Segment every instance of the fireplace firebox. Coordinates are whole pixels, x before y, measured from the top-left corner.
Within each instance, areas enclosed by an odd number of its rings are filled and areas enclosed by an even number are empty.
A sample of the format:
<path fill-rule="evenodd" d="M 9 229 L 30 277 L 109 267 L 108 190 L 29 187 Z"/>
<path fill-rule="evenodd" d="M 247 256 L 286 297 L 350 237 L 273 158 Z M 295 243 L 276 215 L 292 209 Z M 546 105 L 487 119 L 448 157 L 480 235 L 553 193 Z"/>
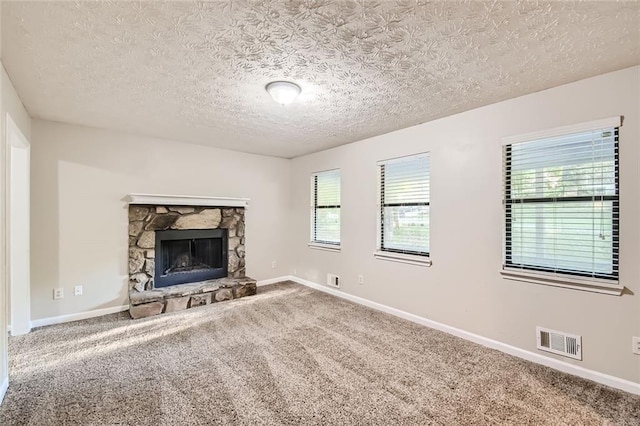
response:
<path fill-rule="evenodd" d="M 156 231 L 155 275 L 154 288 L 166 287 L 174 285 L 209 280 L 227 276 L 228 250 L 228 231 L 224 229 L 212 229 L 208 230 L 176 230 Z"/>

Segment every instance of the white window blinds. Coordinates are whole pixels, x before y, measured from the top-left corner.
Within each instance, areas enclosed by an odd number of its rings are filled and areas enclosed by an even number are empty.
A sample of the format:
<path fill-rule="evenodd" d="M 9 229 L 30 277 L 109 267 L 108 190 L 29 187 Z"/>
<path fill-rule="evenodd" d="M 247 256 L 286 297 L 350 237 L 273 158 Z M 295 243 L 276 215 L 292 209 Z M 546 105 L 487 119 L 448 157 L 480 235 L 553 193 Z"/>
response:
<path fill-rule="evenodd" d="M 379 232 L 380 250 L 408 254 L 429 256 L 429 230 L 430 184 L 429 155 L 425 153 L 401 158 L 387 160 L 378 162 L 380 190 L 380 227 Z"/>
<path fill-rule="evenodd" d="M 340 170 L 331 170 L 329 171 L 319 172 L 312 175 L 312 229 L 311 242 L 338 245 L 340 244 Z"/>
<path fill-rule="evenodd" d="M 504 146 L 505 206 L 505 267 L 542 271 L 605 279 L 618 279 L 618 249 L 619 207 L 618 184 L 618 127 L 610 127 L 511 144 Z"/>

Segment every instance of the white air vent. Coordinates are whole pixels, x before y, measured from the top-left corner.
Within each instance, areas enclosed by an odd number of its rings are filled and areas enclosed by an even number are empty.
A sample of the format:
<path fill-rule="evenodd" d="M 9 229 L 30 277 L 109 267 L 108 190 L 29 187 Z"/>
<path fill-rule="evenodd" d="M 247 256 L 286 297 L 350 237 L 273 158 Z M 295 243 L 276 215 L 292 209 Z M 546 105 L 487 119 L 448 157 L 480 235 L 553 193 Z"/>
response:
<path fill-rule="evenodd" d="M 572 358 L 575 359 L 582 360 L 582 353 L 581 336 L 566 333 L 540 327 L 536 327 L 537 341 L 537 348 L 541 350 Z"/>
<path fill-rule="evenodd" d="M 330 286 L 338 288 L 340 287 L 339 282 L 339 276 L 332 274 L 327 274 L 327 285 Z"/>

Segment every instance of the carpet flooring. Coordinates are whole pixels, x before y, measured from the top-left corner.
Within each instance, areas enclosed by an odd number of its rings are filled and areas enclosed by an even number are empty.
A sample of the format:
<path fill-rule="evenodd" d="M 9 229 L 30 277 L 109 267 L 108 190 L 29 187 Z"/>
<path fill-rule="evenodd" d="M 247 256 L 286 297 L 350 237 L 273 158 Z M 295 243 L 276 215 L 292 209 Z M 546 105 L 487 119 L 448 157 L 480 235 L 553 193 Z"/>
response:
<path fill-rule="evenodd" d="M 258 425 L 480 425 L 484 424 L 517 425 L 640 425 L 640 398 L 543 367 L 293 283 L 281 283 L 260 288 L 255 296 L 135 321 L 125 313 L 36 329 L 30 334 L 10 339 L 10 386 L 0 411 L 0 425 L 204 425 L 227 424 Z"/>

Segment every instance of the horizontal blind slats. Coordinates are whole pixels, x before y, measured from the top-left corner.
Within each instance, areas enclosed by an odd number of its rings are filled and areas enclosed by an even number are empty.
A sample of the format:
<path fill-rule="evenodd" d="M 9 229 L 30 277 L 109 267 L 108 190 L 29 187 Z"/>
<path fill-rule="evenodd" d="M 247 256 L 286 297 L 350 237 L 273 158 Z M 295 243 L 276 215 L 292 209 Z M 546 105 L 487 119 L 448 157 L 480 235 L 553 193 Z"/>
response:
<path fill-rule="evenodd" d="M 510 266 L 517 265 L 527 268 L 567 272 L 596 277 L 617 278 L 618 262 L 618 165 L 617 128 L 605 129 L 519 143 L 504 146 L 505 208 L 505 263 Z"/>
<path fill-rule="evenodd" d="M 381 249 L 408 254 L 418 254 L 427 255 L 429 251 L 429 222 L 430 176 L 429 157 L 427 153 L 383 161 L 379 161 L 381 220 Z"/>
<path fill-rule="evenodd" d="M 340 174 L 339 170 L 330 170 L 332 171 L 321 172 L 316 174 L 317 182 L 317 206 L 340 206 Z"/>
<path fill-rule="evenodd" d="M 313 174 L 314 184 L 314 195 L 312 234 L 312 241 L 317 242 L 331 244 L 340 244 L 340 215 L 341 187 L 340 170 L 331 170 Z"/>

